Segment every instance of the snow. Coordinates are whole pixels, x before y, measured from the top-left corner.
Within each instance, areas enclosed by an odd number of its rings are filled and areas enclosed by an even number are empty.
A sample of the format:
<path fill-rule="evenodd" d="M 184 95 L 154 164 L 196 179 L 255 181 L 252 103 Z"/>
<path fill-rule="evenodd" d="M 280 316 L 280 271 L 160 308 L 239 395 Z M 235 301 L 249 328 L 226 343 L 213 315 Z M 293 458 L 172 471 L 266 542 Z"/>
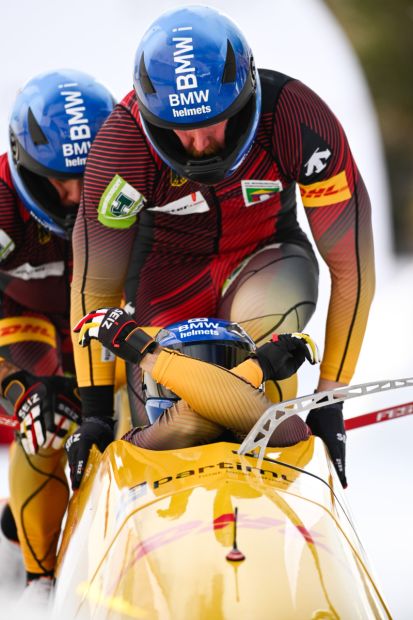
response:
<path fill-rule="evenodd" d="M 257 65 L 279 70 L 303 80 L 324 98 L 342 122 L 372 199 L 377 269 L 377 291 L 354 383 L 409 376 L 413 374 L 413 332 L 410 328 L 413 302 L 410 292 L 413 279 L 413 260 L 396 261 L 392 255 L 387 178 L 374 109 L 361 70 L 338 25 L 320 0 L 255 0 L 253 14 L 250 9 L 251 5 L 234 0 L 211 0 L 207 3 L 218 8 L 237 20 L 255 52 Z M 105 83 L 119 100 L 131 87 L 134 54 L 140 38 L 147 26 L 159 13 L 177 5 L 173 0 L 159 0 L 155 3 L 141 3 L 134 0 L 73 0 L 68 4 L 59 0 L 22 0 L 3 5 L 0 29 L 0 54 L 3 59 L 0 91 L 0 153 L 7 149 L 7 118 L 17 89 L 36 73 L 62 67 L 71 67 L 89 72 Z M 413 427 L 413 415 L 405 418 L 351 431 L 348 437 L 348 481 L 347 498 L 378 582 L 395 619 L 407 620 L 413 617 L 410 582 L 413 572 L 412 493 L 413 451 L 409 448 Z M 413 400 L 412 389 L 407 389 L 350 401 L 345 407 L 346 416 L 350 416 Z M 329 287 L 327 271 L 322 264 L 319 309 L 307 328 L 322 348 Z M 300 393 L 310 393 L 315 388 L 316 376 L 314 368 L 301 372 Z M 7 493 L 7 452 L 0 449 L 0 496 Z"/>

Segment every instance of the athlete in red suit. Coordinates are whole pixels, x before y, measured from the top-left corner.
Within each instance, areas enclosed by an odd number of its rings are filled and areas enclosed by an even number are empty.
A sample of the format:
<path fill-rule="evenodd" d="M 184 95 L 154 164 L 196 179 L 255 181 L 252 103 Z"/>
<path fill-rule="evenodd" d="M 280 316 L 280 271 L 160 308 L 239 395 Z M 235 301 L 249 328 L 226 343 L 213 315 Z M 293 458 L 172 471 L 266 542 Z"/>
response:
<path fill-rule="evenodd" d="M 18 417 L 20 424 L 17 440 L 11 447 L 9 475 L 10 499 L 1 511 L 0 548 L 0 588 L 15 588 L 18 575 L 29 584 L 24 595 L 36 596 L 36 589 L 50 590 L 56 558 L 56 550 L 63 516 L 66 509 L 69 493 L 65 472 L 64 440 L 75 429 L 79 419 L 80 405 L 75 378 L 69 320 L 69 300 L 72 263 L 71 233 L 80 200 L 86 156 L 95 135 L 113 108 L 114 101 L 108 90 L 91 76 L 75 70 L 59 70 L 35 76 L 19 91 L 11 112 L 9 153 L 0 155 L 0 381 L 2 404 Z"/>
<path fill-rule="evenodd" d="M 74 230 L 74 275 L 72 289 L 73 325 L 93 309 L 119 306 L 122 295 L 139 325 L 163 325 L 196 316 L 216 316 L 240 323 L 259 345 L 274 332 L 302 331 L 317 306 L 318 268 L 311 244 L 297 222 L 297 194 L 299 190 L 316 246 L 331 273 L 331 292 L 318 391 L 348 383 L 352 377 L 362 343 L 374 289 L 374 257 L 369 197 L 340 123 L 322 99 L 300 81 L 272 70 L 256 70 L 249 46 L 234 22 L 208 7 L 186 7 L 162 15 L 145 34 L 136 54 L 134 89 L 116 107 L 94 143 L 87 163 L 83 198 Z M 110 424 L 113 413 L 113 359 L 102 354 L 101 346 L 93 342 L 89 348 L 74 350 L 85 418 L 98 418 Z M 344 469 L 345 435 L 341 405 L 309 413 L 308 421 L 313 431 L 326 441 L 342 482 L 346 485 Z M 128 369 L 132 405 L 139 420 L 139 371 L 133 366 Z M 278 399 L 286 396 L 282 385 L 278 384 Z M 85 438 L 86 453 L 91 439 Z"/>

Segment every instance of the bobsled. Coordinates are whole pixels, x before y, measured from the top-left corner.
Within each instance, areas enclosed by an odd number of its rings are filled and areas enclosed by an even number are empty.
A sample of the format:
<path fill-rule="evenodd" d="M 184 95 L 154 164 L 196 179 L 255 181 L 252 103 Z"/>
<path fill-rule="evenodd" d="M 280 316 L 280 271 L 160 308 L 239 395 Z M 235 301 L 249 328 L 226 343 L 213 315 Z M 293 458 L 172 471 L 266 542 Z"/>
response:
<path fill-rule="evenodd" d="M 72 497 L 60 546 L 52 618 L 115 620 L 137 618 L 169 620 L 268 619 L 290 620 L 385 619 L 392 618 L 372 575 L 336 473 L 322 441 L 315 436 L 288 448 L 268 448 L 265 441 L 275 425 L 264 413 L 262 425 L 255 431 L 253 442 L 241 444 L 226 441 L 170 451 L 144 450 L 122 440 L 114 441 L 102 454 L 93 448 L 81 487 Z M 287 403 L 284 413 L 293 406 Z"/>

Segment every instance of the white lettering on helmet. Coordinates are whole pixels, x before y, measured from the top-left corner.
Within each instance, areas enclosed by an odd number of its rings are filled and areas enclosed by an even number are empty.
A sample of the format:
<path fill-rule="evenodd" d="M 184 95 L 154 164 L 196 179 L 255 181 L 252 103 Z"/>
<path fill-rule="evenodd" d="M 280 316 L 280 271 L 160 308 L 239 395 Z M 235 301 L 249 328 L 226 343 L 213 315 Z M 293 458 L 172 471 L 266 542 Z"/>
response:
<path fill-rule="evenodd" d="M 192 329 L 186 332 L 181 332 L 179 335 L 181 339 L 194 336 L 205 336 L 203 335 L 219 336 L 219 331 L 218 331 L 214 329 Z"/>
<path fill-rule="evenodd" d="M 179 326 L 178 328 L 179 332 L 183 332 L 194 329 L 208 329 L 217 330 L 219 325 L 218 323 L 211 322 L 206 318 L 202 318 L 198 319 L 189 319 L 188 323 Z"/>
<path fill-rule="evenodd" d="M 211 106 L 199 105 L 209 100 L 209 89 L 203 90 L 198 90 L 198 81 L 192 61 L 195 56 L 194 53 L 193 40 L 191 36 L 174 36 L 172 39 L 175 45 L 175 49 L 173 53 L 175 65 L 175 71 L 176 89 L 178 93 L 169 94 L 169 103 L 172 108 L 176 106 L 181 106 L 184 108 L 178 111 L 173 110 L 174 116 L 183 116 L 203 114 L 211 112 Z M 174 28 L 172 32 L 192 31 L 192 26 L 184 27 Z M 185 107 L 196 105 L 199 107 L 193 108 Z M 188 92 L 178 92 L 180 91 L 190 91 Z"/>
<path fill-rule="evenodd" d="M 89 121 L 84 116 L 85 107 L 81 92 L 79 91 L 62 90 L 61 95 L 65 97 L 65 103 L 64 105 L 66 113 L 68 116 L 68 123 L 70 127 L 70 136 L 72 140 L 81 139 L 86 139 L 91 137 L 91 132 L 88 125 Z"/>
<path fill-rule="evenodd" d="M 170 94 L 169 99 L 171 107 L 178 105 L 190 105 L 199 104 L 203 102 L 201 101 L 207 102 L 209 97 L 209 88 L 204 91 L 193 91 L 186 93 Z"/>
<path fill-rule="evenodd" d="M 84 141 L 82 142 L 66 143 L 62 145 L 62 148 L 64 156 L 67 157 L 81 155 L 86 155 L 91 145 L 90 141 Z"/>
<path fill-rule="evenodd" d="M 86 156 L 90 148 L 91 144 L 90 140 L 91 136 L 91 130 L 89 126 L 89 120 L 83 115 L 86 109 L 83 97 L 76 83 L 68 83 L 59 85 L 60 93 L 64 98 L 64 105 L 65 111 L 68 117 L 69 132 L 69 136 L 72 143 L 66 143 L 62 145 L 62 149 L 65 160 L 66 167 L 84 165 L 85 157 L 78 157 L 82 155 Z"/>

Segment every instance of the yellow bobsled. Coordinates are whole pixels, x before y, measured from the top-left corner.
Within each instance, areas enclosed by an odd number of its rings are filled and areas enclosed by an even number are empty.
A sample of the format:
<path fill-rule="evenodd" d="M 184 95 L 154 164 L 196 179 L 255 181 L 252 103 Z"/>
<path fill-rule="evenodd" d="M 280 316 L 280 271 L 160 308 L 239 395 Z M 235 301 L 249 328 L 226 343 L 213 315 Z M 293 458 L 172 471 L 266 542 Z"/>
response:
<path fill-rule="evenodd" d="M 121 440 L 113 442 L 103 454 L 93 450 L 81 489 L 72 498 L 59 554 L 53 618 L 99 619 L 224 620 L 333 620 L 374 620 L 391 617 L 369 571 L 362 547 L 349 514 L 338 479 L 321 440 L 313 438 L 284 449 L 266 448 L 264 457 L 258 460 L 255 454 L 238 454 L 239 444 L 225 442 L 179 450 L 155 452 L 141 449 Z"/>

